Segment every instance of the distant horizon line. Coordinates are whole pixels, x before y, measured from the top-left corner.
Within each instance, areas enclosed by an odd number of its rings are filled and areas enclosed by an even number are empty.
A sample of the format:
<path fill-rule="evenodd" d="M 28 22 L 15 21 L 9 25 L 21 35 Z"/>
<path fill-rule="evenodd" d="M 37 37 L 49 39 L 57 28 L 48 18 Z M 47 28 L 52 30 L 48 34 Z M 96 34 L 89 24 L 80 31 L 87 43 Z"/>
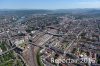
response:
<path fill-rule="evenodd" d="M 67 8 L 63 9 L 62 8 L 60 9 L 37 9 L 33 8 L 35 9 L 27 8 L 23 8 L 15 9 L 11 8 L 13 9 L 7 8 L 4 8 L 0 9 L 1 10 L 64 10 L 77 9 L 100 9 L 100 8 L 71 8 L 65 9 Z"/>

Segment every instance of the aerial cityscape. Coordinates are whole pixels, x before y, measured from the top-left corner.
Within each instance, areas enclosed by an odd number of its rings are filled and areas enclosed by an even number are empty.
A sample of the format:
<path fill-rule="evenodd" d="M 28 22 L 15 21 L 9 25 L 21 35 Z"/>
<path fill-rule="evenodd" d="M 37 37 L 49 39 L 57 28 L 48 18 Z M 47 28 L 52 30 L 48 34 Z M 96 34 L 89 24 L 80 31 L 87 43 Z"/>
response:
<path fill-rule="evenodd" d="M 1 0 L 0 3 L 0 66 L 100 66 L 100 1 L 98 0 L 79 0 L 81 1 L 75 0 L 68 1 L 66 0 L 19 0 Z"/>

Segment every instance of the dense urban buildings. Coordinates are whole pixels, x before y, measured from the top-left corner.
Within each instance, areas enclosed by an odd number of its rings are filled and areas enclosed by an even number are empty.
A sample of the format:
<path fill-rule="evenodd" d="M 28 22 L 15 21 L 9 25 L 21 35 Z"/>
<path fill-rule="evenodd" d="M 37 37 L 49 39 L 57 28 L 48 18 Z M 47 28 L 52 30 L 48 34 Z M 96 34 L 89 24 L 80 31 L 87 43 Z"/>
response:
<path fill-rule="evenodd" d="M 100 10 L 96 9 L 72 9 L 74 10 L 68 9 L 70 10 L 1 10 L 0 13 L 0 66 L 100 66 Z"/>

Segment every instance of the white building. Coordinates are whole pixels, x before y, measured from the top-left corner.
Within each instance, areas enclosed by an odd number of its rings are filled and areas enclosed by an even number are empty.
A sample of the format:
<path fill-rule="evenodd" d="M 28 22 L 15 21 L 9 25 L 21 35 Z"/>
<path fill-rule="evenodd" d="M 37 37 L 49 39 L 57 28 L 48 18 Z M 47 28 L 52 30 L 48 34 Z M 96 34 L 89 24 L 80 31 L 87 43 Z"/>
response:
<path fill-rule="evenodd" d="M 16 46 L 20 46 L 19 45 L 24 43 L 25 42 L 24 39 L 20 40 L 16 39 L 15 44 Z"/>
<path fill-rule="evenodd" d="M 2 53 L 2 49 L 0 47 L 0 53 Z"/>

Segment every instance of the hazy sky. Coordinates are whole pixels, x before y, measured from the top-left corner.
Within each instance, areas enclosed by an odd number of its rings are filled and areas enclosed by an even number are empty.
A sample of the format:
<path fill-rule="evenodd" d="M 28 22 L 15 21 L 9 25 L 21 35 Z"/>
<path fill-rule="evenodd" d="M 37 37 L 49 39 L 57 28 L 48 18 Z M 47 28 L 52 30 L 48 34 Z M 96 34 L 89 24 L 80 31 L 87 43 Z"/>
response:
<path fill-rule="evenodd" d="M 80 8 L 100 8 L 100 0 L 0 0 L 0 9 L 65 9 Z"/>

